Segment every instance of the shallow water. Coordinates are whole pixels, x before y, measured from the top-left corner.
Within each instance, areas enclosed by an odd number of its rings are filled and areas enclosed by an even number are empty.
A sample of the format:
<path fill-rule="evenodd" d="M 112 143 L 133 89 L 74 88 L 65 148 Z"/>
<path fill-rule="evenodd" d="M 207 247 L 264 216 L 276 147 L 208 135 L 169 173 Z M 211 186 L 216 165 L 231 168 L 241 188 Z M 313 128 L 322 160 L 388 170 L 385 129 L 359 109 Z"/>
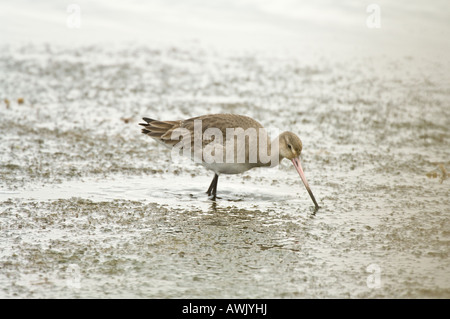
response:
<path fill-rule="evenodd" d="M 110 48 L 95 46 L 79 48 L 31 45 L 27 46 L 4 46 L 0 54 L 0 73 L 8 75 L 1 80 L 0 127 L 0 297 L 57 297 L 244 298 L 350 297 L 357 298 L 450 297 L 450 190 L 448 184 L 450 125 L 449 61 L 410 57 L 318 57 L 306 61 L 291 55 L 217 52 L 200 47 L 153 48 L 145 46 Z M 238 176 L 219 177 L 219 199 L 213 203 L 205 194 L 213 174 L 190 162 L 172 162 L 169 152 L 141 133 L 137 124 L 143 115 L 174 120 L 218 111 L 250 115 L 267 127 L 297 132 L 303 142 L 303 168 L 321 208 L 317 213 L 296 172 L 287 160 L 274 169 L 256 169 Z"/>

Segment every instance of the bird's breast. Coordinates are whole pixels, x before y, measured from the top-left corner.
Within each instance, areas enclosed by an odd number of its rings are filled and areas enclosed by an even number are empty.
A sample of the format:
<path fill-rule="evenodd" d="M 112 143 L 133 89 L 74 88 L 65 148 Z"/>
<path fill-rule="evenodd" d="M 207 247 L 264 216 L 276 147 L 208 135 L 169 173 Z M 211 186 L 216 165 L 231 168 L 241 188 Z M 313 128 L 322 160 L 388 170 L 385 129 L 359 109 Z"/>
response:
<path fill-rule="evenodd" d="M 256 166 L 250 163 L 207 163 L 203 162 L 202 165 L 206 168 L 213 171 L 217 174 L 239 174 L 251 169 L 251 168 L 256 167 Z"/>

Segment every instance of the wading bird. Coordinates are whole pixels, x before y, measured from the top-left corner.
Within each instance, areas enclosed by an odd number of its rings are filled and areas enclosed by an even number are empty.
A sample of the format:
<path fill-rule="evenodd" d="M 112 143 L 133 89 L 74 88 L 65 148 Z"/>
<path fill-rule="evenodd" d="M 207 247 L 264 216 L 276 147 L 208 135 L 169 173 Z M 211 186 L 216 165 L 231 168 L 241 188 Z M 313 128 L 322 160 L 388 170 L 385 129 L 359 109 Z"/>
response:
<path fill-rule="evenodd" d="M 291 132 L 283 132 L 278 137 L 271 141 L 263 126 L 255 120 L 247 116 L 232 114 L 213 114 L 175 121 L 161 121 L 143 117 L 144 123 L 138 123 L 143 126 L 142 132 L 170 149 L 183 148 L 188 150 L 188 154 L 185 154 L 215 173 L 214 177 L 206 193 L 216 199 L 218 179 L 220 174 L 239 174 L 255 167 L 272 167 L 278 165 L 281 160 L 285 158 L 291 160 L 312 200 L 317 211 L 319 206 L 308 184 L 300 162 L 300 156 L 302 149 L 302 143 L 299 137 Z"/>

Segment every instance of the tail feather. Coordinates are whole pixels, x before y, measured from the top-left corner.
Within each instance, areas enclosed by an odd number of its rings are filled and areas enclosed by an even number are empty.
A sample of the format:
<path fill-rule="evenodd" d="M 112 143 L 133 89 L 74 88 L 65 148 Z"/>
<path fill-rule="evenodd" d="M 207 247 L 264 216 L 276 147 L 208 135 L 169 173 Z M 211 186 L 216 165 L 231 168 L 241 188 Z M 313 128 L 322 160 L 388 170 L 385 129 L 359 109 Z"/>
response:
<path fill-rule="evenodd" d="M 143 120 L 148 123 L 150 123 L 156 120 L 152 119 L 149 119 L 151 118 L 144 117 Z"/>
<path fill-rule="evenodd" d="M 149 136 L 155 138 L 161 139 L 161 136 L 164 134 L 157 132 L 150 131 L 147 133 L 145 133 Z"/>
<path fill-rule="evenodd" d="M 152 127 L 161 129 L 165 130 L 169 129 L 173 127 L 173 124 L 167 123 L 163 121 L 154 121 L 149 124 L 149 125 L 153 126 Z"/>
<path fill-rule="evenodd" d="M 181 125 L 181 121 L 160 121 L 144 117 L 143 120 L 147 123 L 139 123 L 139 125 L 143 126 L 142 133 L 147 135 L 153 138 L 159 142 L 170 148 L 171 147 L 180 141 L 180 139 L 172 140 L 171 137 L 172 132 Z"/>
<path fill-rule="evenodd" d="M 171 139 L 172 134 L 174 130 L 174 128 L 173 128 L 169 130 L 164 133 L 165 134 L 161 136 L 161 138 L 166 140 Z"/>

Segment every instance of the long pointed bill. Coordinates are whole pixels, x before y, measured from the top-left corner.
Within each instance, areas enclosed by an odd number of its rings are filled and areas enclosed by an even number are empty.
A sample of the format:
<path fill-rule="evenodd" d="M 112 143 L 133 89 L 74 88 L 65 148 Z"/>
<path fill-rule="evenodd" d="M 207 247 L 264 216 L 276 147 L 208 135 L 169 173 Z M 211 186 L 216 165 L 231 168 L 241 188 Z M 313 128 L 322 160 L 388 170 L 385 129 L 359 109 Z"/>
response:
<path fill-rule="evenodd" d="M 315 205 L 315 210 L 319 209 L 319 206 L 315 199 L 315 198 L 310 188 L 303 171 L 299 158 L 294 158 L 293 157 L 292 162 L 300 176 L 300 177 L 308 192 L 312 200 Z"/>

